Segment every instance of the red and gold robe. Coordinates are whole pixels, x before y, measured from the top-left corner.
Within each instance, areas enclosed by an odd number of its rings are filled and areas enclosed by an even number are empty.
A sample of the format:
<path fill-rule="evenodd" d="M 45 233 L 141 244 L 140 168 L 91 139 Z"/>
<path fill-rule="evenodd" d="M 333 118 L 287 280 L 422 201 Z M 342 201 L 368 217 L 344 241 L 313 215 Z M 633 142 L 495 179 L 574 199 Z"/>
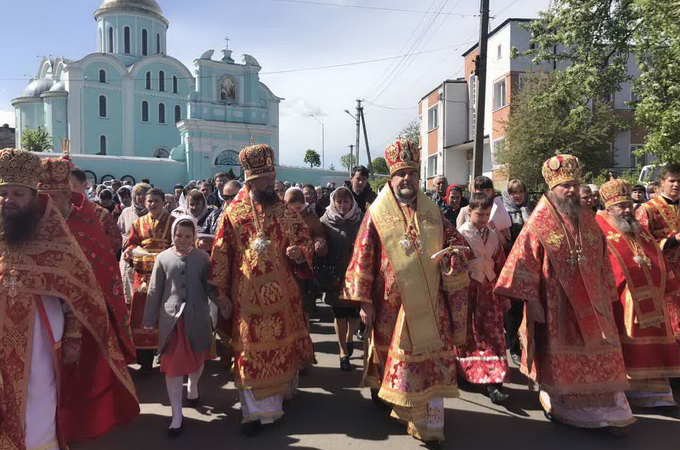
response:
<path fill-rule="evenodd" d="M 439 344 L 420 351 L 414 351 L 410 341 L 414 331 L 404 303 L 418 301 L 426 295 L 420 291 L 420 298 L 405 300 L 400 284 L 409 281 L 406 271 L 400 280 L 397 276 L 396 263 L 420 277 L 424 262 L 430 259 L 430 254 L 407 256 L 404 252 L 400 255 L 401 261 L 389 257 L 386 242 L 383 233 L 397 230 L 399 240 L 404 237 L 404 219 L 397 215 L 382 214 L 378 208 L 384 202 L 397 202 L 388 185 L 366 213 L 356 239 L 353 255 L 346 273 L 342 299 L 373 304 L 374 320 L 362 384 L 378 390 L 379 397 L 393 405 L 393 415 L 409 423 L 409 433 L 424 440 L 443 439 L 443 434 L 428 436 L 425 428 L 418 428 L 417 423 L 428 416 L 427 404 L 432 399 L 459 396 L 456 374 L 455 346 L 465 342 L 468 275 L 460 263 L 448 277 L 438 277 L 436 285 L 431 286 L 432 303 L 427 305 L 427 312 L 433 320 L 431 331 L 439 340 Z M 465 241 L 428 198 L 419 193 L 416 205 L 404 207 L 410 221 L 416 215 L 421 237 L 411 229 L 409 234 L 410 240 L 427 239 L 435 252 L 451 245 L 465 245 Z M 428 265 L 427 275 L 434 275 Z"/>
<path fill-rule="evenodd" d="M 664 253 L 668 266 L 674 272 L 676 279 L 680 279 L 680 244 L 671 249 L 665 249 L 668 239 L 680 233 L 680 207 L 677 205 L 671 205 L 663 196 L 659 194 L 643 204 L 636 212 L 636 218 L 650 233 L 656 240 L 658 245 Z M 668 305 L 675 335 L 680 338 L 680 307 L 676 301 Z"/>
<path fill-rule="evenodd" d="M 0 449 L 25 450 L 25 413 L 35 317 L 39 310 L 41 296 L 52 296 L 60 299 L 68 305 L 70 310 L 66 315 L 64 339 L 88 335 L 93 345 L 81 349 L 81 360 L 75 368 L 61 364 L 61 350 L 55 347 L 55 367 L 58 381 L 66 374 L 78 373 L 82 382 L 77 385 L 65 381 L 58 390 L 57 429 L 61 448 L 65 448 L 68 437 L 61 428 L 64 409 L 83 401 L 82 395 L 95 392 L 104 380 L 109 381 L 111 373 L 120 389 L 115 392 L 120 410 L 106 412 L 129 421 L 137 415 L 139 408 L 136 394 L 119 341 L 112 325 L 105 298 L 91 266 L 60 213 L 49 198 L 42 194 L 37 198 L 41 216 L 36 237 L 26 244 L 17 263 L 5 253 L 0 257 L 3 287 L 0 291 Z M 104 431 L 99 424 L 88 420 L 80 424 L 80 435 L 93 437 Z M 13 279 L 7 275 L 9 268 L 18 272 L 15 296 L 8 288 Z M 124 421 L 100 416 L 102 420 L 120 424 Z M 102 364 L 91 365 L 86 362 L 97 360 Z"/>
<path fill-rule="evenodd" d="M 668 311 L 668 303 L 677 301 L 676 295 L 680 289 L 680 285 L 665 261 L 660 248 L 646 229 L 642 228 L 639 234 L 633 236 L 619 231 L 607 212 L 600 211 L 596 218 L 607 240 L 609 256 L 614 272 L 619 302 L 614 303 L 614 315 L 617 324 L 628 375 L 634 390 L 651 390 L 636 388 L 641 385 L 651 387 L 658 383 L 663 392 L 668 392 L 670 388 L 667 380 L 660 380 L 656 383 L 636 383 L 636 380 L 648 380 L 680 376 L 680 344 L 675 338 Z"/>
<path fill-rule="evenodd" d="M 130 307 L 130 325 L 134 344 L 137 350 L 155 350 L 158 346 L 158 329 L 147 330 L 142 327 L 142 323 L 149 280 L 155 263 L 156 255 L 172 246 L 171 226 L 175 219 L 168 213 L 164 211 L 157 219 L 153 219 L 150 213 L 134 221 L 127 241 L 126 248 L 140 248 L 150 253 L 152 256 L 133 256 L 132 263 L 135 273 L 133 298 Z"/>
<path fill-rule="evenodd" d="M 117 222 L 113 215 L 105 208 L 95 203 L 91 203 L 97 215 L 99 221 L 103 228 L 105 235 L 109 242 L 112 249 L 115 255 L 121 250 L 123 242 L 123 237 L 118 227 Z"/>
<path fill-rule="evenodd" d="M 311 363 L 313 356 L 312 344 L 302 309 L 302 299 L 295 277 L 297 272 L 310 273 L 313 252 L 310 232 L 300 215 L 289 210 L 281 199 L 270 205 L 251 204 L 249 189 L 243 188 L 227 208 L 219 224 L 211 256 L 210 284 L 216 287 L 220 296 L 229 296 L 233 304 L 233 314 L 227 324 L 222 324 L 230 338 L 235 352 L 234 375 L 236 388 L 251 390 L 257 400 L 285 393 L 299 370 Z M 305 264 L 295 264 L 285 254 L 289 245 L 298 245 L 303 249 Z M 257 252 L 251 246 L 257 238 L 259 229 L 269 243 L 264 252 Z"/>
<path fill-rule="evenodd" d="M 494 293 L 527 302 L 520 334 L 523 349 L 521 371 L 552 397 L 560 397 L 567 408 L 598 407 L 615 407 L 617 395 L 629 387 L 612 307 L 617 298 L 612 270 L 608 257 L 605 239 L 593 216 L 585 211 L 580 217 L 580 237 L 569 220 L 562 216 L 544 195 L 517 238 L 496 284 Z M 570 263 L 573 235 L 582 242 L 584 261 Z M 543 317 L 533 317 L 529 311 L 543 311 Z"/>

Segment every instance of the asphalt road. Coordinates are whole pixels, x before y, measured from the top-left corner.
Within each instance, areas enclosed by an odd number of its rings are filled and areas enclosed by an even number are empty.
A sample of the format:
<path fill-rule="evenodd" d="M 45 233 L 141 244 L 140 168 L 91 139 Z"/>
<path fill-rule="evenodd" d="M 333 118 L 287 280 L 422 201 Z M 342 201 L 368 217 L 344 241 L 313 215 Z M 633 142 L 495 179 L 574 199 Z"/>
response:
<path fill-rule="evenodd" d="M 200 385 L 202 405 L 195 409 L 184 408 L 184 434 L 171 442 L 166 436 L 170 412 L 163 375 L 159 373 L 143 376 L 133 373 L 141 403 L 142 413 L 136 421 L 125 427 L 119 427 L 96 441 L 72 445 L 73 450 L 200 449 L 264 449 L 271 450 L 284 448 L 333 450 L 338 449 L 387 449 L 394 450 L 423 448 L 422 444 L 406 434 L 404 427 L 371 402 L 368 390 L 358 388 L 361 375 L 361 351 L 355 352 L 352 372 L 340 372 L 330 308 L 320 305 L 313 320 L 312 331 L 318 365 L 311 369 L 308 376 L 300 378 L 300 393 L 285 404 L 286 415 L 279 423 L 265 427 L 258 437 L 248 438 L 240 434 L 240 413 L 237 393 L 226 369 L 217 361 L 208 361 Z M 528 391 L 524 377 L 513 367 L 510 384 L 505 385 L 511 397 L 503 408 L 495 405 L 479 393 L 461 391 L 460 399 L 446 399 L 446 441 L 442 448 L 473 450 L 539 449 L 560 450 L 596 450 L 621 449 L 680 450 L 680 412 L 637 411 L 638 422 L 627 428 L 627 438 L 616 438 L 602 433 L 554 425 L 544 418 L 535 392 Z M 680 385 L 676 385 L 676 399 L 680 399 Z"/>

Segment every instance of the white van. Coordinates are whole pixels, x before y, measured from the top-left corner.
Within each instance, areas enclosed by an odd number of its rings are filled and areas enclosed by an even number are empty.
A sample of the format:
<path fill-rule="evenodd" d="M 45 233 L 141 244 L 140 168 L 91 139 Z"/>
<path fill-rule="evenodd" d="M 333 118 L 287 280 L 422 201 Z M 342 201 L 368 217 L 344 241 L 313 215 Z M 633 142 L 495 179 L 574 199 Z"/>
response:
<path fill-rule="evenodd" d="M 645 165 L 642 169 L 639 176 L 638 182 L 646 186 L 654 181 L 658 179 L 662 166 L 657 164 L 653 164 L 649 165 Z"/>

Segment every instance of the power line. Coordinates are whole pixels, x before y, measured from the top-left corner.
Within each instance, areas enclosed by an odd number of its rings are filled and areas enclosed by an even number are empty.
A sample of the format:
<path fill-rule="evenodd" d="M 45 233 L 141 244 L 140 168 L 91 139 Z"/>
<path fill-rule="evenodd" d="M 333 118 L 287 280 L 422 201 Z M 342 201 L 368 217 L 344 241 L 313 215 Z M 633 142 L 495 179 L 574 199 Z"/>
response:
<path fill-rule="evenodd" d="M 385 11 L 412 13 L 418 13 L 437 16 L 441 15 L 446 16 L 475 17 L 480 15 L 476 13 L 454 13 L 450 12 L 446 13 L 442 12 L 435 12 L 424 10 L 419 10 L 395 8 L 361 5 L 357 5 L 336 3 L 320 2 L 308 0 L 272 0 L 279 2 L 302 4 L 336 7 L 338 7 Z"/>

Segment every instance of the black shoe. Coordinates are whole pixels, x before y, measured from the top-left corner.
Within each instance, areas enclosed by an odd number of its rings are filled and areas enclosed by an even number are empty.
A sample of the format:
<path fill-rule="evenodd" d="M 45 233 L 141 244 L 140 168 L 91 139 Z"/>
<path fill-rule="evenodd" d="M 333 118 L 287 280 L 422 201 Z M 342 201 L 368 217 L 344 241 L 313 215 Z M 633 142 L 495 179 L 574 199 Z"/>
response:
<path fill-rule="evenodd" d="M 187 403 L 186 401 L 187 407 L 193 408 L 196 408 L 200 403 L 200 394 L 199 396 L 193 399 L 189 398 L 187 398 Z"/>
<path fill-rule="evenodd" d="M 260 433 L 262 428 L 262 424 L 260 420 L 256 420 L 254 421 L 246 422 L 241 425 L 241 431 L 245 436 L 250 437 L 255 437 Z"/>
<path fill-rule="evenodd" d="M 430 441 L 424 441 L 424 444 L 426 448 L 431 449 L 438 449 L 442 448 L 442 442 L 438 440 L 432 440 Z"/>
<path fill-rule="evenodd" d="M 504 403 L 508 399 L 509 395 L 502 390 L 502 387 L 494 386 L 492 387 L 488 387 L 488 392 L 490 400 L 495 404 L 499 405 Z"/>
<path fill-rule="evenodd" d="M 615 438 L 623 439 L 628 437 L 627 431 L 620 427 L 608 426 L 607 427 L 597 428 L 593 430 Z"/>
<path fill-rule="evenodd" d="M 511 353 L 510 355 L 513 363 L 518 366 L 521 366 L 521 355 L 517 353 Z"/>
<path fill-rule="evenodd" d="M 347 352 L 347 356 L 350 357 L 353 355 L 354 351 L 354 344 L 353 342 L 349 342 L 346 344 Z"/>
<path fill-rule="evenodd" d="M 343 371 L 351 371 L 352 369 L 351 362 L 350 364 L 349 356 L 345 356 L 340 358 L 340 369 Z"/>
<path fill-rule="evenodd" d="M 543 410 L 544 417 L 549 421 L 553 423 L 554 424 L 560 424 L 561 422 L 552 414 L 547 411 Z"/>
<path fill-rule="evenodd" d="M 178 428 L 169 428 L 167 432 L 167 437 L 170 439 L 174 439 L 180 436 L 183 430 L 183 425 Z"/>
<path fill-rule="evenodd" d="M 374 404 L 378 406 L 380 408 L 384 410 L 389 410 L 391 409 L 390 405 L 383 400 L 378 396 L 379 390 L 377 389 L 373 389 L 373 388 L 370 390 L 371 394 L 371 398 Z"/>
<path fill-rule="evenodd" d="M 364 341 L 364 336 L 365 338 L 364 331 L 360 329 L 355 333 L 356 338 L 361 341 Z"/>

